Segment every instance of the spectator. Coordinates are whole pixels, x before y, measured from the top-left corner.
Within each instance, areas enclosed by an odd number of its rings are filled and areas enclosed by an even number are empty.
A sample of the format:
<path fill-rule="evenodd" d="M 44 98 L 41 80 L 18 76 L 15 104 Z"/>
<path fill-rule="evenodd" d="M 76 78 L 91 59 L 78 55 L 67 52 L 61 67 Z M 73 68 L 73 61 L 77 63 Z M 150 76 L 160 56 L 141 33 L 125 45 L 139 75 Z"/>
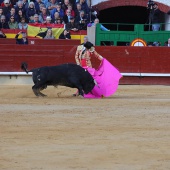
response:
<path fill-rule="evenodd" d="M 57 4 L 56 8 L 55 8 L 51 11 L 51 15 L 52 19 L 54 19 L 54 15 L 56 11 L 57 12 L 59 13 L 59 17 L 62 18 L 63 18 L 65 14 L 64 13 L 63 9 L 61 9 L 61 5 L 59 4 Z"/>
<path fill-rule="evenodd" d="M 42 12 L 42 8 L 46 8 L 45 4 L 41 4 L 39 5 L 40 7 L 40 15 Z"/>
<path fill-rule="evenodd" d="M 90 24 L 88 24 L 89 27 L 94 26 L 95 26 L 99 23 L 99 19 L 97 17 L 94 21 L 94 23 Z M 111 31 L 105 27 L 101 24 L 100 25 L 100 29 L 103 31 Z"/>
<path fill-rule="evenodd" d="M 88 20 L 87 16 L 85 16 L 85 12 L 83 11 L 81 11 L 79 16 L 76 17 L 76 23 L 80 24 L 79 25 L 79 29 L 82 30 L 87 30 L 87 26 Z"/>
<path fill-rule="evenodd" d="M 75 17 L 75 11 L 73 9 L 71 4 L 68 4 L 68 10 L 72 11 L 71 12 L 71 16 Z M 67 11 L 66 9 L 65 13 L 65 15 Z"/>
<path fill-rule="evenodd" d="M 155 2 L 152 9 L 149 10 L 151 10 L 150 13 L 149 17 L 152 24 L 152 30 L 155 31 L 159 31 L 160 29 L 160 19 L 161 11 L 159 9 L 157 4 Z"/>
<path fill-rule="evenodd" d="M 62 8 L 65 12 L 68 8 L 69 4 L 71 4 L 73 8 L 74 11 L 75 7 L 75 4 L 76 0 L 64 0 L 64 2 L 62 4 Z"/>
<path fill-rule="evenodd" d="M 66 16 L 65 14 L 63 18 L 64 24 L 68 24 L 66 23 L 70 22 L 71 12 L 70 10 L 67 10 Z"/>
<path fill-rule="evenodd" d="M 0 38 L 6 38 L 6 36 L 0 29 Z"/>
<path fill-rule="evenodd" d="M 15 20 L 14 16 L 11 16 L 10 21 L 8 23 L 10 29 L 18 29 L 18 24 Z"/>
<path fill-rule="evenodd" d="M 17 34 L 16 34 L 15 38 L 16 40 L 16 44 L 24 45 L 28 44 L 27 34 L 25 32 L 21 31 Z M 22 38 L 20 39 L 18 38 L 20 34 L 21 36 L 22 34 Z"/>
<path fill-rule="evenodd" d="M 89 9 L 89 16 L 90 22 L 94 22 L 94 21 L 97 17 L 99 14 L 99 12 L 97 8 L 96 7 L 92 7 L 90 8 Z"/>
<path fill-rule="evenodd" d="M 23 1 L 19 1 L 16 3 L 15 10 L 16 14 L 18 14 L 21 9 L 22 13 L 22 16 L 26 16 L 26 12 L 28 8 L 28 5 L 26 9 L 24 5 L 23 7 Z"/>
<path fill-rule="evenodd" d="M 12 9 L 13 5 L 14 7 L 15 5 L 18 0 L 9 0 L 10 2 L 10 6 Z M 3 6 L 3 4 L 0 5 Z"/>
<path fill-rule="evenodd" d="M 170 47 L 170 39 L 169 37 L 167 46 Z"/>
<path fill-rule="evenodd" d="M 15 11 L 15 8 L 11 8 L 10 12 L 11 13 L 7 14 L 6 19 L 7 22 L 10 21 L 11 16 L 14 16 L 15 21 L 18 21 L 18 16 Z"/>
<path fill-rule="evenodd" d="M 71 15 L 70 20 L 71 21 L 66 24 L 66 28 L 67 30 L 71 30 L 75 32 L 79 30 L 79 26 L 76 22 L 75 24 L 75 20 L 74 17 L 73 18 Z"/>
<path fill-rule="evenodd" d="M 61 18 L 57 18 L 56 22 L 54 23 L 57 24 L 63 24 L 63 22 Z"/>
<path fill-rule="evenodd" d="M 63 2 L 61 9 L 62 7 L 63 11 L 66 11 L 68 8 L 68 4 L 71 2 L 68 0 L 64 0 L 64 4 Z"/>
<path fill-rule="evenodd" d="M 81 9 L 86 13 L 84 14 L 89 15 L 89 8 L 86 2 L 86 0 L 79 0 L 79 2 L 77 3 L 81 4 Z"/>
<path fill-rule="evenodd" d="M 61 34 L 60 33 L 59 39 L 71 39 L 70 32 L 69 31 L 65 29 Z"/>
<path fill-rule="evenodd" d="M 8 0 L 4 0 L 3 14 L 6 16 L 10 13 L 11 8 L 10 5 L 10 1 Z"/>
<path fill-rule="evenodd" d="M 21 19 L 24 17 L 25 18 L 25 22 L 28 23 L 29 22 L 25 15 L 24 15 L 22 10 L 20 9 L 17 14 L 18 21 L 17 19 L 18 24 L 20 21 L 21 23 Z"/>
<path fill-rule="evenodd" d="M 52 24 L 52 21 L 51 16 L 47 16 L 46 19 L 45 24 L 48 24 L 46 25 L 51 24 Z"/>
<path fill-rule="evenodd" d="M 44 5 L 45 4 L 41 1 L 43 0 L 37 0 L 33 3 L 35 4 L 35 8 L 38 15 L 39 14 L 41 13 L 40 6 L 40 5 Z"/>
<path fill-rule="evenodd" d="M 58 2 L 57 4 L 56 0 L 49 0 L 49 2 L 47 4 L 47 8 L 51 14 L 51 12 L 55 7 L 56 9 Z"/>
<path fill-rule="evenodd" d="M 45 23 L 46 21 L 47 16 L 51 15 L 50 14 L 47 8 L 46 7 L 42 7 L 42 11 L 39 16 L 39 20 L 41 23 Z"/>
<path fill-rule="evenodd" d="M 170 47 L 170 37 L 166 43 L 165 41 L 165 46 Z"/>
<path fill-rule="evenodd" d="M 52 19 L 52 23 L 57 23 L 57 20 L 60 19 L 61 19 L 58 12 L 55 12 L 54 14 L 54 18 Z"/>
<path fill-rule="evenodd" d="M 44 7 L 47 7 L 49 1 L 47 0 L 42 0 L 43 4 L 44 2 Z"/>
<path fill-rule="evenodd" d="M 30 23 L 36 23 L 34 24 L 41 23 L 39 20 L 39 15 L 38 14 L 34 14 L 33 20 L 30 21 Z"/>
<path fill-rule="evenodd" d="M 46 39 L 55 39 L 54 35 L 53 37 L 52 29 L 48 29 L 45 37 L 43 38 Z"/>
<path fill-rule="evenodd" d="M 27 0 L 22 0 L 22 5 L 25 13 L 26 10 L 27 11 L 29 4 Z"/>
<path fill-rule="evenodd" d="M 0 19 L 2 14 L 3 16 L 3 10 L 1 6 L 0 9 Z"/>
<path fill-rule="evenodd" d="M 5 15 L 2 15 L 0 19 L 0 29 L 9 29 L 9 26 L 7 21 L 6 23 L 6 19 Z"/>
<path fill-rule="evenodd" d="M 160 46 L 160 42 L 153 42 L 152 46 L 158 46 L 156 47 Z"/>
<path fill-rule="evenodd" d="M 81 11 L 82 11 L 81 6 L 81 4 L 79 3 L 76 4 L 75 13 L 75 17 L 79 16 Z"/>
<path fill-rule="evenodd" d="M 26 30 L 28 28 L 28 24 L 25 22 L 25 18 L 23 18 L 25 17 L 21 18 L 21 22 L 18 23 L 18 28 L 22 30 Z"/>
<path fill-rule="evenodd" d="M 26 16 L 30 23 L 31 20 L 33 20 L 35 13 L 36 15 L 36 11 L 35 7 L 34 2 L 31 2 L 30 1 L 29 6 L 26 12 Z"/>

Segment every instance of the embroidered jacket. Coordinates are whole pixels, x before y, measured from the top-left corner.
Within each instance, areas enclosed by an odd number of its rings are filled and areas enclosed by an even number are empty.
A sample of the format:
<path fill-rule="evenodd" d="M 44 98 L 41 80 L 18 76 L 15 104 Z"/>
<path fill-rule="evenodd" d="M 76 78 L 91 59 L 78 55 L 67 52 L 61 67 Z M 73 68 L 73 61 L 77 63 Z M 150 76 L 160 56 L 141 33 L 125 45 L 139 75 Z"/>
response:
<path fill-rule="evenodd" d="M 85 66 L 92 68 L 91 59 L 92 56 L 95 56 L 97 59 L 102 60 L 103 58 L 101 55 L 96 52 L 94 47 L 91 47 L 89 50 L 84 47 L 84 45 L 79 45 L 77 48 L 77 49 L 76 53 L 75 58 L 77 65 L 78 65 L 82 66 L 82 61 L 86 62 L 85 63 L 85 65 L 83 63 L 83 66 Z"/>

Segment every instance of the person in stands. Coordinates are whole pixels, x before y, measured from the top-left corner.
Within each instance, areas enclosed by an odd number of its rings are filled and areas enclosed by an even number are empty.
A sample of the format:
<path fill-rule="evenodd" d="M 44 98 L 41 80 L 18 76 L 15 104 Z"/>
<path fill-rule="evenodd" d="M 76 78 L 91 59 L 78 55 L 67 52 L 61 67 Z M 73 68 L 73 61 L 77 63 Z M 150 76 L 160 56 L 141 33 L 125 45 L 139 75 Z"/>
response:
<path fill-rule="evenodd" d="M 5 15 L 2 15 L 0 19 L 0 29 L 9 29 L 9 26 L 7 21 L 6 23 L 6 19 Z"/>
<path fill-rule="evenodd" d="M 166 41 L 164 46 L 170 47 L 170 39 L 169 37 L 168 41 Z"/>
<path fill-rule="evenodd" d="M 59 39 L 71 39 L 70 32 L 69 31 L 65 29 L 61 34 L 60 33 Z"/>
<path fill-rule="evenodd" d="M 0 29 L 0 38 L 6 38 L 6 36 Z"/>
<path fill-rule="evenodd" d="M 18 24 L 15 20 L 15 18 L 16 17 L 12 16 L 11 15 L 10 20 L 8 23 L 10 29 L 18 29 Z"/>
<path fill-rule="evenodd" d="M 91 24 L 90 22 L 87 26 L 89 27 L 93 26 L 97 27 L 95 26 L 99 23 L 99 19 L 97 18 L 93 21 L 95 22 Z M 111 31 L 105 27 L 101 24 L 100 25 L 100 29 L 103 31 Z"/>
<path fill-rule="evenodd" d="M 26 32 L 21 31 L 17 34 L 16 34 L 15 38 L 16 40 L 16 44 L 25 45 L 29 44 L 28 43 L 28 41 Z M 18 38 L 19 36 L 20 34 L 22 37 L 23 38 Z"/>
<path fill-rule="evenodd" d="M 55 39 L 55 37 L 53 35 L 52 29 L 48 29 L 45 37 L 43 38 L 46 39 Z"/>
<path fill-rule="evenodd" d="M 69 30 L 74 31 L 75 32 L 79 30 L 79 26 L 76 22 L 75 24 L 75 20 L 74 17 L 71 16 L 70 19 L 70 23 L 69 21 L 66 25 L 66 29 Z"/>
<path fill-rule="evenodd" d="M 28 25 L 25 21 L 25 17 L 23 17 L 22 19 L 21 17 L 21 22 L 18 23 L 18 28 L 22 30 L 26 30 L 28 27 Z"/>
<path fill-rule="evenodd" d="M 149 17 L 151 21 L 152 25 L 152 31 L 159 31 L 160 29 L 160 22 L 161 12 L 158 7 L 158 4 L 156 3 L 154 3 L 153 8 L 151 10 Z"/>

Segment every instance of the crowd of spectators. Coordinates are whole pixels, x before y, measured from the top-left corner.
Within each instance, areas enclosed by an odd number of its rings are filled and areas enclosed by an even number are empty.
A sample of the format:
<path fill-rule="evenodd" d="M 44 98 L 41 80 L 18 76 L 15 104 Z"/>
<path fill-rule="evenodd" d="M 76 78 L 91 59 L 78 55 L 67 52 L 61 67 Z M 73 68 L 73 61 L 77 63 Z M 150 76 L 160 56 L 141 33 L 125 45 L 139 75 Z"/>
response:
<path fill-rule="evenodd" d="M 87 30 L 87 25 L 88 23 L 94 21 L 97 15 L 93 15 L 91 8 L 87 4 L 86 0 L 30 0 L 0 0 L 0 29 L 27 29 L 28 25 L 28 23 L 57 24 L 65 24 L 66 28 L 69 32 L 71 30 L 75 31 L 82 30 Z"/>

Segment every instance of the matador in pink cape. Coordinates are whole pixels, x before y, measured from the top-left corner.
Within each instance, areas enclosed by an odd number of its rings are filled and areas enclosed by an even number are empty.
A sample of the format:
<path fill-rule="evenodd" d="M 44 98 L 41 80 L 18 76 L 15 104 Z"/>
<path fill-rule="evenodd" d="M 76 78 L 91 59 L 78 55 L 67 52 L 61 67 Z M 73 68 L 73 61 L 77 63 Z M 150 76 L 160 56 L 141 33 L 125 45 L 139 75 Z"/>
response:
<path fill-rule="evenodd" d="M 84 95 L 85 98 L 95 98 L 108 97 L 114 94 L 116 91 L 118 87 L 119 83 L 119 81 L 122 76 L 118 70 L 108 61 L 99 54 L 96 51 L 92 43 L 91 42 L 87 42 L 83 45 L 81 45 L 77 47 L 75 58 L 77 65 L 79 65 L 86 69 L 93 77 L 97 84 L 90 93 Z M 92 66 L 91 59 L 91 57 L 95 57 L 101 61 L 101 63 L 98 69 L 94 69 Z"/>

